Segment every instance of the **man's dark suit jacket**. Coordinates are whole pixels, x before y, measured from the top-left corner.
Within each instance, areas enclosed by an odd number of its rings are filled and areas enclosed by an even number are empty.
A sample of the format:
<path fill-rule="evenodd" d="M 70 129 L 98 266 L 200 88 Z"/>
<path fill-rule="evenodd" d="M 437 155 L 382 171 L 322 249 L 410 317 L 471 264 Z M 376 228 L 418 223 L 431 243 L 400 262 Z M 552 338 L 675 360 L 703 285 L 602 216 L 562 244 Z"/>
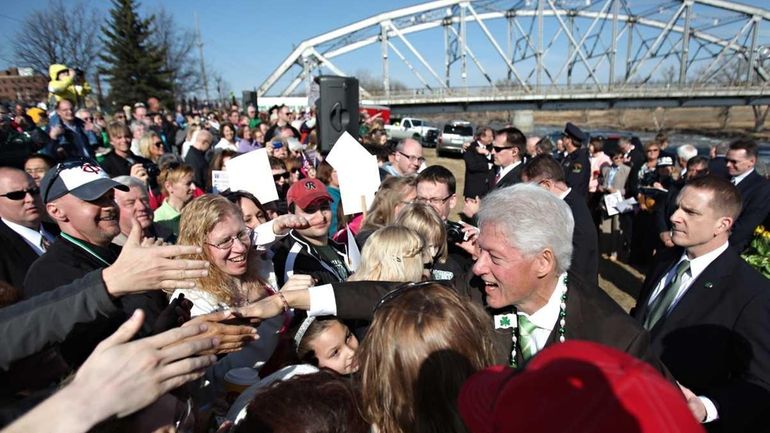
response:
<path fill-rule="evenodd" d="M 569 206 L 573 216 L 575 225 L 572 239 L 573 247 L 572 260 L 570 268 L 572 272 L 577 274 L 590 285 L 598 287 L 598 237 L 591 213 L 585 199 L 572 189 L 565 197 L 564 200 Z"/>
<path fill-rule="evenodd" d="M 521 182 L 521 174 L 523 170 L 524 166 L 524 162 L 522 162 L 504 176 L 495 184 L 495 176 L 491 176 L 490 183 L 490 190 L 502 188 L 510 186 L 517 184 Z M 500 171 L 500 169 L 498 166 L 496 173 Z"/>
<path fill-rule="evenodd" d="M 596 286 L 590 286 L 579 277 L 570 272 L 568 286 L 566 329 L 565 338 L 593 341 L 610 346 L 657 365 L 656 359 L 649 357 L 649 337 L 646 331 L 632 318 L 621 309 L 609 296 Z M 371 320 L 374 308 L 382 297 L 402 283 L 360 281 L 333 284 L 337 308 L 337 315 L 341 318 Z M 512 341 L 512 329 L 494 329 L 494 340 L 496 363 L 509 364 Z M 461 296 L 468 296 L 472 302 L 483 305 L 483 298 L 479 291 L 469 287 L 456 288 Z M 555 326 L 548 340 L 547 345 L 558 343 L 558 326 Z M 487 310 L 492 315 L 498 312 Z M 518 365 L 523 365 L 519 358 Z"/>
<path fill-rule="evenodd" d="M 737 187 L 741 194 L 742 202 L 742 208 L 741 213 L 734 223 L 730 239 L 730 245 L 737 250 L 739 253 L 748 247 L 754 235 L 753 232 L 758 225 L 762 224 L 770 211 L 770 182 L 755 171 L 752 172 L 738 184 Z"/>
<path fill-rule="evenodd" d="M 638 146 L 636 146 L 629 152 L 628 156 L 630 160 L 630 166 L 631 170 L 628 176 L 625 187 L 625 197 L 629 198 L 636 197 L 638 190 L 639 179 L 638 175 L 641 168 L 645 163 L 646 159 L 642 149 Z"/>
<path fill-rule="evenodd" d="M 708 164 L 709 173 L 713 175 L 727 179 L 731 177 L 727 169 L 727 161 L 725 156 L 718 156 L 711 159 Z"/>
<path fill-rule="evenodd" d="M 490 160 L 484 155 L 480 154 L 477 150 L 481 145 L 478 141 L 474 141 L 463 154 L 463 158 L 465 163 L 465 180 L 463 192 L 464 196 L 472 198 L 477 196 L 482 197 L 488 192 L 490 187 L 489 183 L 492 170 L 490 169 L 489 164 Z"/>
<path fill-rule="evenodd" d="M 24 279 L 29 268 L 35 260 L 39 257 L 35 250 L 25 241 L 23 237 L 14 231 L 0 220 L 0 242 L 3 246 L 0 250 L 0 280 L 5 281 L 20 290 L 23 288 Z M 56 235 L 59 231 L 55 225 L 50 225 L 46 223 L 43 227 L 50 233 Z"/>
<path fill-rule="evenodd" d="M 770 406 L 770 281 L 746 264 L 732 248 L 728 248 L 709 265 L 692 283 L 667 317 L 659 321 L 651 330 L 651 349 L 680 383 L 695 393 L 709 398 L 717 407 L 719 420 L 705 425 L 710 432 L 747 432 L 768 431 L 768 410 Z M 666 254 L 662 254 L 645 281 L 633 315 L 640 320 L 645 316 L 650 296 L 659 282 L 678 260 L 683 252 L 681 248 L 674 248 Z"/>

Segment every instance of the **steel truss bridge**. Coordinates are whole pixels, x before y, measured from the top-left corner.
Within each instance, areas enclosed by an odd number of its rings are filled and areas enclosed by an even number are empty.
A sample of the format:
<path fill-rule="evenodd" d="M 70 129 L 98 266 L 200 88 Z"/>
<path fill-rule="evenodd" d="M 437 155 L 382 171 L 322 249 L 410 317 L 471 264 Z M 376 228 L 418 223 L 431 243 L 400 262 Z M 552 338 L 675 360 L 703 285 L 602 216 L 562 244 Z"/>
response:
<path fill-rule="evenodd" d="M 745 105 L 770 105 L 770 10 L 722 0 L 686 0 L 664 1 L 640 0 L 541 0 L 497 1 L 437 0 L 376 15 L 301 42 L 257 89 L 260 96 L 286 96 L 310 89 L 313 76 L 323 74 L 348 75 L 347 64 L 372 64 L 380 76 L 360 88 L 362 103 L 390 105 L 395 112 L 421 113 L 478 110 L 609 108 Z"/>

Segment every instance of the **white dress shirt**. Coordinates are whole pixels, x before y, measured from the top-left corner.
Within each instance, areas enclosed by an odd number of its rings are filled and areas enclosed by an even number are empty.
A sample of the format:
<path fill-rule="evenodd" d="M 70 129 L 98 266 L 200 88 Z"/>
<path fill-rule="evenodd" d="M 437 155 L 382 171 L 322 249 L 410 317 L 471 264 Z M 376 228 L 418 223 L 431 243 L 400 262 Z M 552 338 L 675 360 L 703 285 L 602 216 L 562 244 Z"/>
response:
<path fill-rule="evenodd" d="M 12 222 L 3 218 L 2 221 L 10 228 L 24 239 L 26 243 L 28 243 L 38 255 L 42 255 L 45 251 L 41 247 L 41 240 L 44 236 L 49 242 L 53 242 L 54 237 L 45 231 L 41 225 L 39 232 L 29 228 Z"/>
<path fill-rule="evenodd" d="M 521 164 L 521 160 L 513 163 L 506 167 L 501 167 L 499 172 L 498 173 L 497 177 L 497 181 L 501 180 L 502 178 L 519 165 Z"/>
<path fill-rule="evenodd" d="M 744 179 L 750 174 L 754 171 L 753 167 L 752 169 L 748 170 L 742 174 L 732 177 L 731 182 L 736 186 Z"/>

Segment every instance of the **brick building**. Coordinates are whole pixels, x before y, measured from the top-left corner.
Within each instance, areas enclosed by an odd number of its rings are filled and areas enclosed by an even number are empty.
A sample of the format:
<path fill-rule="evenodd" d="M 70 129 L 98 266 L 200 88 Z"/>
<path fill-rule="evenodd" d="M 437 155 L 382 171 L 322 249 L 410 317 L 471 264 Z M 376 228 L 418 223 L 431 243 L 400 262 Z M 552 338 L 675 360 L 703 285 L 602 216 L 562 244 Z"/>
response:
<path fill-rule="evenodd" d="M 21 101 L 29 103 L 35 103 L 48 100 L 48 94 L 47 88 L 49 79 L 45 76 L 34 74 L 30 68 L 19 68 L 13 67 L 6 70 L 0 71 L 0 101 L 4 102 L 17 101 Z"/>

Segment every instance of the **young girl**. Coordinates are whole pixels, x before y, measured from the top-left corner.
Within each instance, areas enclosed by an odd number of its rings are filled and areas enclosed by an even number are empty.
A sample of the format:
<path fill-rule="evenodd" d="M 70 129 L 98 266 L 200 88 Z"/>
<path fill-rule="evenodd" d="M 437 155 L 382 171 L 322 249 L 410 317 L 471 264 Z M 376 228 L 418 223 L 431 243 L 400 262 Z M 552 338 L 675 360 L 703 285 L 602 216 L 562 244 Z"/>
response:
<path fill-rule="evenodd" d="M 301 362 L 323 368 L 327 368 L 343 375 L 354 374 L 358 369 L 358 362 L 356 358 L 356 354 L 358 347 L 358 340 L 346 325 L 334 316 L 326 316 L 314 317 L 310 316 L 303 320 L 295 333 L 294 340 L 297 356 Z"/>

